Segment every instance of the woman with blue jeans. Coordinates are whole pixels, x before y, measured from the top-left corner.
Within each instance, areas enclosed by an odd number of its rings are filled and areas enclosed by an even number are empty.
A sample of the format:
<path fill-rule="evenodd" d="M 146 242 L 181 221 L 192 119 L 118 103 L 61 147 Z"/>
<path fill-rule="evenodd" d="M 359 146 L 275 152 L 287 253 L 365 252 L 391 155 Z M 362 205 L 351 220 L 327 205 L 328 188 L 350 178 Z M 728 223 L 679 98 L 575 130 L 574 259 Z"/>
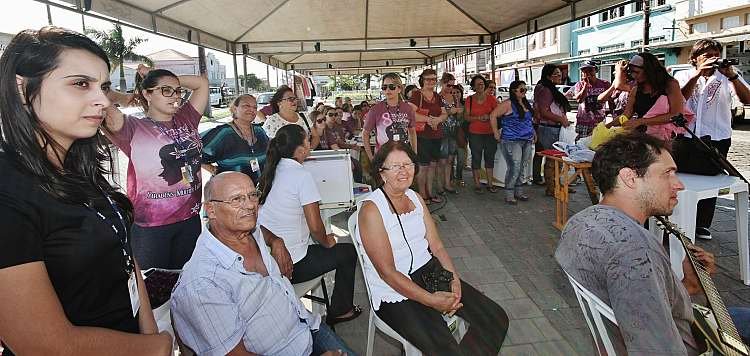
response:
<path fill-rule="evenodd" d="M 531 106 L 525 97 L 527 89 L 525 81 L 514 81 L 509 85 L 510 97 L 498 105 L 499 120 L 491 122 L 495 139 L 500 142 L 500 148 L 506 162 L 505 189 L 505 201 L 509 204 L 516 204 L 518 200 L 526 201 L 530 198 L 523 191 L 523 173 L 532 159 L 532 145 L 535 139 L 535 134 L 532 121 L 533 116 Z M 498 121 L 502 130 L 498 131 Z"/>

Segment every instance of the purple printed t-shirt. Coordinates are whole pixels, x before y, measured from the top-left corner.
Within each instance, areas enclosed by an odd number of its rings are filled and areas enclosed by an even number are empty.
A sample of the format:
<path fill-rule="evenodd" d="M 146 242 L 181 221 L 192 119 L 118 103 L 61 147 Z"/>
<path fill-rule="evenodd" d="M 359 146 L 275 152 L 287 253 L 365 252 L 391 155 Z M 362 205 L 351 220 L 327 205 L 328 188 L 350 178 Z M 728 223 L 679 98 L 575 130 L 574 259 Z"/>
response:
<path fill-rule="evenodd" d="M 579 105 L 576 116 L 576 126 L 582 126 L 593 127 L 604 120 L 606 114 L 604 108 L 604 103 L 600 103 L 597 99 L 598 95 L 606 91 L 610 86 L 610 82 L 602 80 L 597 80 L 595 84 L 590 87 L 587 92 L 587 95 Z M 579 93 L 584 87 L 585 83 L 582 79 L 574 87 L 574 93 Z"/>
<path fill-rule="evenodd" d="M 384 144 L 391 140 L 403 141 L 409 144 L 408 129 L 415 127 L 415 116 L 412 108 L 406 101 L 400 101 L 398 106 L 393 107 L 389 107 L 385 101 L 380 101 L 373 106 L 368 112 L 364 123 L 363 130 L 370 131 L 376 129 L 376 151 Z"/>
<path fill-rule="evenodd" d="M 170 128 L 162 123 L 157 123 L 148 118 L 140 118 L 125 115 L 123 128 L 115 134 L 108 134 L 109 139 L 129 157 L 127 181 L 127 193 L 134 206 L 134 222 L 141 227 L 161 226 L 183 221 L 199 214 L 202 190 L 200 168 L 202 145 L 197 129 L 201 116 L 190 103 L 185 103 L 173 116 L 174 127 Z M 186 178 L 192 176 L 192 183 Z"/>

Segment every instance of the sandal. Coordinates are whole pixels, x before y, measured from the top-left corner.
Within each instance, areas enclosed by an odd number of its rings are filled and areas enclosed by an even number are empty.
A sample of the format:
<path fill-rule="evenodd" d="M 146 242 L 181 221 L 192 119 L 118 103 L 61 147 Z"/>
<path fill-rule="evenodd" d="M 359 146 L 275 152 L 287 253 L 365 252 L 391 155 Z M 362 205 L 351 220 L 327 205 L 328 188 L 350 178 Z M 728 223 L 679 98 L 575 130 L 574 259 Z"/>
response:
<path fill-rule="evenodd" d="M 482 186 L 477 186 L 474 188 L 474 192 L 477 194 L 482 194 L 483 192 L 482 188 L 480 187 Z"/>
<path fill-rule="evenodd" d="M 487 191 L 491 193 L 496 193 L 500 190 L 498 188 L 492 185 L 488 185 L 487 187 Z"/>
<path fill-rule="evenodd" d="M 515 199 L 522 201 L 527 201 L 529 200 L 529 196 L 525 194 L 518 194 L 520 195 L 515 195 Z"/>
<path fill-rule="evenodd" d="M 354 305 L 352 310 L 352 314 L 350 316 L 344 317 L 331 317 L 327 316 L 326 319 L 326 323 L 330 326 L 334 326 L 334 325 L 342 322 L 346 322 L 352 320 L 356 318 L 360 315 L 362 314 L 362 308 L 358 305 Z"/>
<path fill-rule="evenodd" d="M 505 198 L 505 202 L 508 204 L 512 205 L 516 205 L 517 204 L 517 200 L 515 198 L 507 197 L 509 198 Z"/>
<path fill-rule="evenodd" d="M 442 199 L 436 196 L 430 198 L 431 203 L 435 204 L 442 203 L 443 201 Z"/>

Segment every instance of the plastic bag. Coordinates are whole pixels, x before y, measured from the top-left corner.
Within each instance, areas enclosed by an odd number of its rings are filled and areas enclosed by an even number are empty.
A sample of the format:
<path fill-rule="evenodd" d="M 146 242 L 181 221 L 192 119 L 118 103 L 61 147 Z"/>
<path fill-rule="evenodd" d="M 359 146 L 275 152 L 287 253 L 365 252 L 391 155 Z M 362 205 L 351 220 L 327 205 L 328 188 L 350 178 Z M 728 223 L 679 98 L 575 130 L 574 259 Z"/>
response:
<path fill-rule="evenodd" d="M 571 125 L 567 127 L 561 127 L 560 129 L 558 141 L 564 142 L 566 143 L 575 144 L 575 140 L 577 136 L 574 126 Z"/>
<path fill-rule="evenodd" d="M 617 127 L 607 128 L 604 122 L 601 122 L 593 129 L 591 137 L 591 141 L 589 147 L 593 150 L 597 149 L 601 145 L 605 143 L 624 130 L 622 127 Z"/>

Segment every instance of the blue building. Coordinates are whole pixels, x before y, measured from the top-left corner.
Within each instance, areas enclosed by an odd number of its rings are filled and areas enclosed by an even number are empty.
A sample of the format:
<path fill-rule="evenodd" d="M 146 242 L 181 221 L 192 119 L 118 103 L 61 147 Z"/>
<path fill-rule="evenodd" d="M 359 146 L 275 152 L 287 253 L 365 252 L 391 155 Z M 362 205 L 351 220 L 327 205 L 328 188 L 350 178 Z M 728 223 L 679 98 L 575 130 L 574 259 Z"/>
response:
<path fill-rule="evenodd" d="M 612 80 L 614 64 L 621 59 L 628 59 L 634 54 L 641 50 L 644 20 L 642 2 L 638 2 L 619 6 L 601 13 L 595 14 L 577 21 L 571 25 L 570 41 L 571 45 L 570 58 L 562 61 L 569 64 L 569 76 L 573 82 L 580 80 L 580 63 L 591 58 L 601 60 L 599 77 L 606 80 Z M 676 24 L 675 5 L 679 0 L 651 0 L 651 6 L 649 44 L 654 45 L 664 42 L 673 42 L 681 36 Z M 678 63 L 679 48 L 654 48 L 649 51 L 657 56 L 666 67 Z"/>

